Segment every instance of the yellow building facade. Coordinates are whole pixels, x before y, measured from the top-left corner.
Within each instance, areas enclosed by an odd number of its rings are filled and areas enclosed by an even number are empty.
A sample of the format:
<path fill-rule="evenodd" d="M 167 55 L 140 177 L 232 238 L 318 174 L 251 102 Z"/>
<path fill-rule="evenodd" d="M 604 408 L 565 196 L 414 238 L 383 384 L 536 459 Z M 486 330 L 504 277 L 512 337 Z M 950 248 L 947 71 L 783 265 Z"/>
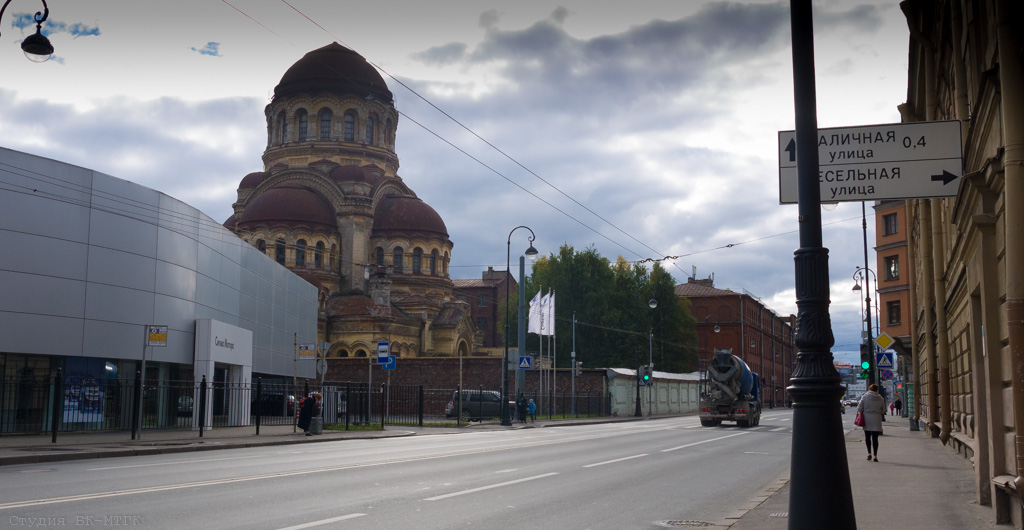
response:
<path fill-rule="evenodd" d="M 319 339 L 330 344 L 327 358 L 376 356 L 376 342 L 389 340 L 392 354 L 402 357 L 467 355 L 476 350 L 479 342 L 468 304 L 455 298 L 448 268 L 453 246 L 442 218 L 398 176 L 399 160 L 394 148 L 398 117 L 393 96 L 382 77 L 362 56 L 336 42 L 307 54 L 286 71 L 265 110 L 268 144 L 262 158 L 264 170 L 246 175 L 240 182 L 233 215 L 223 224 L 235 233 L 317 287 L 319 292 Z"/>

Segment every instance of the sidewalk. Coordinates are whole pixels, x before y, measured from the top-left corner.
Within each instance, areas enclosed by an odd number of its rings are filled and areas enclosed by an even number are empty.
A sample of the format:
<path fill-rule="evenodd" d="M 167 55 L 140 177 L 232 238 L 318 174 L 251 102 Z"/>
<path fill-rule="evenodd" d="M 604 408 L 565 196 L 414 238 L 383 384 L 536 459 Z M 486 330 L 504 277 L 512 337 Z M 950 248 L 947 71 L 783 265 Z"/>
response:
<path fill-rule="evenodd" d="M 846 432 L 845 439 L 857 527 L 865 529 L 879 528 L 984 530 L 1010 527 L 995 524 L 992 509 L 976 504 L 972 464 L 922 431 L 911 432 L 906 419 L 886 425 L 879 441 L 879 463 L 864 460 L 867 453 L 862 429 L 857 428 Z M 789 498 L 790 486 L 788 478 L 766 491 L 759 505 L 718 527 L 732 530 L 784 530 L 788 528 Z"/>

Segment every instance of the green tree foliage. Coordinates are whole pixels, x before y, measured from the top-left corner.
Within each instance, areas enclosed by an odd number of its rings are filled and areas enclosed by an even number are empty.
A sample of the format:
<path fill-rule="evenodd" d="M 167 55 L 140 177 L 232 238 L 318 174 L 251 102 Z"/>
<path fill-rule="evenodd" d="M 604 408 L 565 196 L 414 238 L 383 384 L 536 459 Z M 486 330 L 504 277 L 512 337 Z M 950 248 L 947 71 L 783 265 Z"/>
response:
<path fill-rule="evenodd" d="M 576 318 L 575 339 L 577 358 L 586 368 L 603 367 L 635 368 L 647 362 L 650 354 L 657 370 L 680 373 L 695 371 L 697 366 L 695 320 L 690 313 L 688 302 L 675 296 L 675 282 L 669 273 L 656 261 L 650 270 L 638 264 L 631 265 L 619 256 L 614 265 L 592 248 L 577 252 L 572 246 L 563 245 L 557 253 L 538 259 L 526 281 L 526 311 L 536 293 L 556 292 L 556 328 L 555 347 L 557 367 L 569 367 L 570 353 L 573 349 L 573 313 Z M 510 302 L 512 320 L 509 324 L 510 346 L 516 347 L 518 334 L 517 315 L 518 293 L 512 293 Z M 524 351 L 534 353 L 540 351 L 540 337 L 528 333 Z M 544 352 L 549 353 L 552 341 L 545 336 Z M 658 302 L 654 310 L 648 306 L 652 298 Z M 653 342 L 648 338 L 653 331 Z"/>

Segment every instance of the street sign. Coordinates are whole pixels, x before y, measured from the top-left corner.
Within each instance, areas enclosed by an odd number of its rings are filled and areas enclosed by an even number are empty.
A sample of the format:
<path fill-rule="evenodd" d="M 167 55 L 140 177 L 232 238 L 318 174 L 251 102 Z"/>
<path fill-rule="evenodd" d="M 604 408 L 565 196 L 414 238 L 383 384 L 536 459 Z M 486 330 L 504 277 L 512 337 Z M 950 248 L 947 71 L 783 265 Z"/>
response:
<path fill-rule="evenodd" d="M 147 328 L 147 345 L 150 346 L 165 347 L 167 343 L 168 326 L 164 325 L 149 325 Z"/>
<path fill-rule="evenodd" d="M 893 343 L 895 343 L 895 339 L 883 331 L 879 333 L 879 336 L 873 341 L 883 350 L 888 350 Z"/>
<path fill-rule="evenodd" d="M 299 359 L 311 359 L 316 357 L 316 350 L 314 344 L 300 344 L 298 347 Z"/>
<path fill-rule="evenodd" d="M 951 120 L 818 129 L 819 175 L 822 203 L 955 196 L 962 176 L 962 146 L 960 121 Z M 780 204 L 798 204 L 798 182 L 796 156 L 795 131 L 779 131 Z"/>
<path fill-rule="evenodd" d="M 881 370 L 880 375 L 881 379 L 887 381 L 894 379 L 894 374 L 892 370 L 885 369 L 887 370 Z"/>
<path fill-rule="evenodd" d="M 387 362 L 387 358 L 390 356 L 389 343 L 388 341 L 379 341 L 377 344 L 377 362 L 381 364 Z"/>
<path fill-rule="evenodd" d="M 885 369 L 890 370 L 894 369 L 893 354 L 891 353 L 878 353 L 876 359 L 876 364 L 877 368 L 881 370 Z"/>
<path fill-rule="evenodd" d="M 518 367 L 521 369 L 531 369 L 531 362 L 532 358 L 528 356 L 519 356 L 519 362 Z"/>
<path fill-rule="evenodd" d="M 396 356 L 387 356 L 385 359 L 381 360 L 379 358 L 378 362 L 383 370 L 396 370 Z"/>

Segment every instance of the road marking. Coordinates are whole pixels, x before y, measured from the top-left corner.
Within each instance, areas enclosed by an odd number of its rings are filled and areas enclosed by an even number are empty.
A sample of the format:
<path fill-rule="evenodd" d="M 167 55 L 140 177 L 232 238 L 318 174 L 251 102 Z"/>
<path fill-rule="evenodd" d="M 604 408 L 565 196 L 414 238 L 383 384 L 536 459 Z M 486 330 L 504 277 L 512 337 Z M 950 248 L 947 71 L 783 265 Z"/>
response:
<path fill-rule="evenodd" d="M 559 474 L 554 472 L 553 472 L 540 475 L 515 480 L 471 489 L 424 499 L 426 501 L 434 501 L 483 491 L 520 483 L 540 479 Z"/>
<path fill-rule="evenodd" d="M 727 438 L 748 434 L 746 432 L 738 433 L 711 439 L 693 443 L 680 446 L 672 448 L 661 450 L 661 452 L 668 452 L 690 447 L 702 444 L 720 440 Z"/>
<path fill-rule="evenodd" d="M 788 430 L 788 428 L 784 427 L 781 427 L 777 428 L 771 429 L 771 432 L 776 432 Z"/>
<path fill-rule="evenodd" d="M 588 468 L 595 467 L 607 464 L 615 463 L 642 457 L 649 455 L 647 454 L 641 454 L 612 460 L 596 463 L 585 465 L 581 467 Z"/>
<path fill-rule="evenodd" d="M 354 513 L 348 515 L 301 524 L 280 529 L 278 530 L 299 530 L 345 520 L 360 517 L 367 515 L 363 513 Z"/>
<path fill-rule="evenodd" d="M 223 458 L 201 459 L 158 463 L 140 464 L 92 468 L 87 469 L 87 471 L 95 471 L 132 468 L 158 466 L 198 463 L 244 459 L 259 458 L 261 455 L 250 455 L 252 456 L 228 457 Z"/>
<path fill-rule="evenodd" d="M 495 473 L 510 473 L 518 470 L 516 469 L 507 469 L 503 470 L 495 471 Z"/>

